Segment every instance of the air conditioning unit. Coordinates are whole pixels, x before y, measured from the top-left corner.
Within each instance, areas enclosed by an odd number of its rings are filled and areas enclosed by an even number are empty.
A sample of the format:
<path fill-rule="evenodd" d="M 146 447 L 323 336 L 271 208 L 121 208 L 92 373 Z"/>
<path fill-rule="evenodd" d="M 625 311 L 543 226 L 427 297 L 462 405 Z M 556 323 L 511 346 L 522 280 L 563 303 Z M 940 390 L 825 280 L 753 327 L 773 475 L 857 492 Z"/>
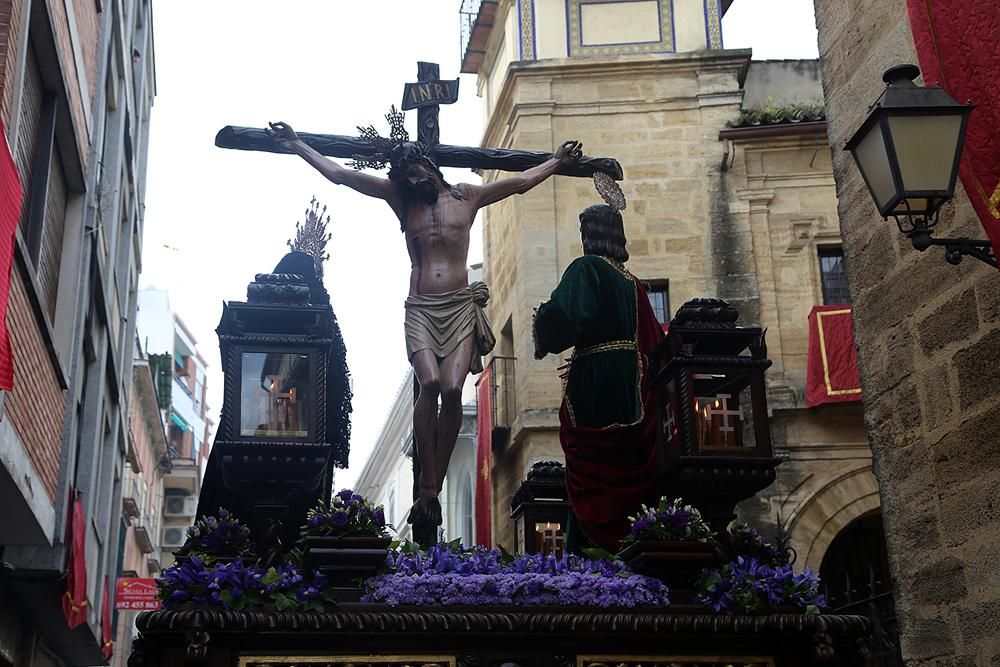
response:
<path fill-rule="evenodd" d="M 197 510 L 198 500 L 197 496 L 179 496 L 167 496 L 164 500 L 164 507 L 163 516 L 168 517 L 182 517 L 186 518 L 195 517 Z"/>
<path fill-rule="evenodd" d="M 163 530 L 163 538 L 161 543 L 161 547 L 166 550 L 173 550 L 178 549 L 183 546 L 186 540 L 186 526 L 165 526 Z"/>

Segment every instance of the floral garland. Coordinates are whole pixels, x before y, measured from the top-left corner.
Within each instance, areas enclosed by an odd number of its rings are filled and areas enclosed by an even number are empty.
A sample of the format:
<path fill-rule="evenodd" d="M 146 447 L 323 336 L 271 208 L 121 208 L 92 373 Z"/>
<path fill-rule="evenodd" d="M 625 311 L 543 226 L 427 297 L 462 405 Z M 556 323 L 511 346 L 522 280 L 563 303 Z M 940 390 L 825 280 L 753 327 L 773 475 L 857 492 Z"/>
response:
<path fill-rule="evenodd" d="M 667 587 L 659 580 L 632 573 L 621 561 L 591 560 L 570 556 L 557 559 L 554 555 L 526 554 L 515 557 L 498 550 L 488 550 L 481 547 L 465 548 L 455 544 L 442 544 L 423 552 L 401 551 L 388 557 L 387 564 L 392 571 L 366 580 L 363 602 L 397 605 L 570 605 L 607 607 L 662 606 L 669 604 Z"/>
<path fill-rule="evenodd" d="M 265 569 L 246 566 L 242 559 L 227 563 L 208 564 L 195 555 L 166 569 L 157 581 L 162 608 L 169 609 L 185 603 L 202 604 L 238 611 L 253 606 L 273 604 L 278 611 L 296 610 L 324 612 L 327 605 L 334 602 L 325 577 L 315 572 L 307 578 L 301 569 L 289 563 Z"/>

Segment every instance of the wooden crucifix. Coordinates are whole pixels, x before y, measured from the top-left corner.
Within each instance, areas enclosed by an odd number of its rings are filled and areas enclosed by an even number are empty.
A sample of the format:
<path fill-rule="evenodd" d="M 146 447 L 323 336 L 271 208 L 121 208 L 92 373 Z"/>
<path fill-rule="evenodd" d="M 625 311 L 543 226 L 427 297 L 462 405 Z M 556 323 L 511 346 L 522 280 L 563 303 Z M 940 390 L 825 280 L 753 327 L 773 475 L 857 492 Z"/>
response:
<path fill-rule="evenodd" d="M 418 139 L 432 150 L 438 166 L 487 170 L 497 170 L 519 172 L 541 164 L 552 157 L 552 153 L 496 148 L 484 148 L 439 144 L 439 105 L 457 101 L 458 80 L 439 81 L 439 64 L 418 62 L 418 83 L 406 84 L 402 109 L 418 108 Z M 324 156 L 341 158 L 370 157 L 375 150 L 372 145 L 359 137 L 338 135 L 298 133 L 299 138 Z M 274 142 L 263 129 L 231 126 L 225 126 L 216 134 L 215 145 L 221 148 L 278 153 L 292 153 Z M 597 172 L 602 172 L 617 180 L 624 178 L 622 168 L 616 159 L 581 156 L 574 164 L 560 168 L 557 174 L 566 176 L 591 177 Z"/>
<path fill-rule="evenodd" d="M 407 354 L 416 379 L 413 424 L 414 441 L 414 504 L 408 516 L 415 540 L 426 548 L 436 543 L 443 516 L 438 498 L 462 421 L 461 391 L 468 374 L 482 371 L 482 357 L 490 352 L 496 342 L 484 312 L 490 294 L 484 282 L 468 283 L 467 263 L 470 231 L 477 210 L 515 194 L 524 193 L 554 174 L 591 177 L 609 183 L 622 178 L 622 170 L 616 159 L 583 157 L 579 142 L 567 141 L 554 153 L 443 145 L 439 143 L 438 105 L 457 101 L 458 80 L 439 80 L 438 64 L 418 62 L 418 81 L 405 86 L 402 109 L 418 109 L 418 142 L 403 140 L 402 119 L 394 110 L 387 118 L 394 127 L 391 141 L 378 136 L 372 128 L 367 138 L 297 133 L 285 123 L 272 123 L 270 130 L 224 127 L 215 138 L 217 147 L 297 154 L 331 181 L 387 202 L 400 220 L 412 266 L 405 322 Z M 504 170 L 522 173 L 479 185 L 446 183 L 440 170 L 441 166 Z M 387 179 L 345 168 L 323 156 L 349 158 L 362 165 L 391 166 Z"/>

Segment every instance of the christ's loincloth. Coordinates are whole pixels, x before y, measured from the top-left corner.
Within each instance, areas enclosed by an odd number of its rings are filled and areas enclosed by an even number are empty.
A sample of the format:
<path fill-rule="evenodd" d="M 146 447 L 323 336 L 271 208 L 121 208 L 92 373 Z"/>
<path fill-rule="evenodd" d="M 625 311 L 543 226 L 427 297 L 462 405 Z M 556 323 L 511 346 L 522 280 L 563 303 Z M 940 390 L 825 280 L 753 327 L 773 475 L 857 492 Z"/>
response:
<path fill-rule="evenodd" d="M 483 371 L 481 356 L 488 354 L 493 348 L 496 341 L 483 309 L 489 300 L 489 291 L 484 282 L 476 282 L 461 289 L 435 294 L 411 295 L 406 299 L 404 326 L 408 360 L 419 350 L 429 349 L 439 358 L 445 358 L 454 351 L 456 347 L 470 335 L 475 335 L 475 346 L 472 352 L 469 368 L 473 374 Z"/>

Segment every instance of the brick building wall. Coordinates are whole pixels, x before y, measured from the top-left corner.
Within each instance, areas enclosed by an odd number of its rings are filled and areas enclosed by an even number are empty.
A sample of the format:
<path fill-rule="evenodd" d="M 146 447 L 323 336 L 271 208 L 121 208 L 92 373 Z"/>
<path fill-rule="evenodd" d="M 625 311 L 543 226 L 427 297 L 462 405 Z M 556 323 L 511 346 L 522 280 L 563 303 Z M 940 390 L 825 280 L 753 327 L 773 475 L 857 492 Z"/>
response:
<path fill-rule="evenodd" d="M 903 655 L 909 665 L 995 665 L 1000 651 L 1000 539 L 1000 517 L 995 494 L 1000 485 L 1000 386 L 995 379 L 1000 357 L 1000 274 L 972 258 L 956 267 L 946 263 L 939 248 L 919 254 L 890 222 L 881 221 L 850 155 L 839 149 L 859 125 L 882 87 L 881 72 L 896 63 L 917 62 L 904 0 L 815 0 L 820 56 L 839 205 L 838 209 L 855 315 L 855 336 L 864 395 L 865 417 L 882 501 L 890 563 L 896 585 Z M 937 236 L 984 236 L 960 183 L 954 201 L 941 212 Z"/>
<path fill-rule="evenodd" d="M 7 323 L 15 365 L 14 390 L 7 393 L 5 401 L 6 412 L 19 436 L 50 500 L 55 501 L 60 462 L 64 416 L 63 390 L 45 343 L 42 332 L 30 303 L 23 273 L 15 266 L 11 272 L 11 283 L 7 314 Z"/>
<path fill-rule="evenodd" d="M 9 127 L 10 114 L 13 96 L 13 82 L 16 70 L 16 48 L 20 32 L 20 22 L 23 2 L 17 0 L 0 0 L 0 116 L 5 127 Z"/>

